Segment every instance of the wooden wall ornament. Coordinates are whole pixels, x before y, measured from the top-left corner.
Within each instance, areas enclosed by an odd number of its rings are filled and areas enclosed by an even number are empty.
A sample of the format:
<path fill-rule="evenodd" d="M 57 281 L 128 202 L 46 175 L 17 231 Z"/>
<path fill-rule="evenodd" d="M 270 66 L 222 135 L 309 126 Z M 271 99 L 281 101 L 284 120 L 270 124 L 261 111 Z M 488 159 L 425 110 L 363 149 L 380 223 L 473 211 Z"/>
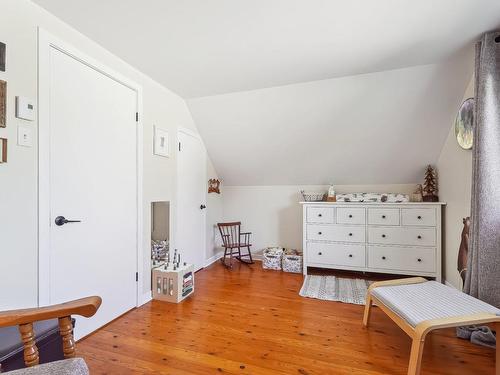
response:
<path fill-rule="evenodd" d="M 6 117 L 7 107 L 6 103 L 7 93 L 7 82 L 2 80 L 0 80 L 0 128 L 5 128 L 6 126 Z"/>
<path fill-rule="evenodd" d="M 216 179 L 210 179 L 209 182 L 208 193 L 215 193 L 220 194 L 220 180 Z"/>

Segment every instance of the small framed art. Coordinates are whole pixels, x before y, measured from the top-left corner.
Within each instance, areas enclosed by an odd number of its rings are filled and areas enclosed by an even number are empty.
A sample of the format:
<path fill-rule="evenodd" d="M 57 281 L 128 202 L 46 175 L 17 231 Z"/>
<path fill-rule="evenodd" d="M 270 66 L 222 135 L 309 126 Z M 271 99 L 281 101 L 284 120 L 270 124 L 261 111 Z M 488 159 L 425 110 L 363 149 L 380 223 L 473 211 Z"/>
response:
<path fill-rule="evenodd" d="M 169 145 L 169 136 L 167 131 L 158 127 L 154 126 L 154 140 L 153 153 L 156 155 L 165 157 L 169 157 L 170 150 Z"/>
<path fill-rule="evenodd" d="M 6 126 L 6 113 L 7 109 L 6 108 L 7 88 L 7 82 L 2 80 L 0 80 L 0 128 L 5 128 Z"/>
<path fill-rule="evenodd" d="M 5 71 L 6 59 L 6 47 L 5 43 L 0 42 L 0 71 Z"/>
<path fill-rule="evenodd" d="M 7 139 L 5 138 L 0 138 L 0 163 L 6 163 L 7 161 Z"/>

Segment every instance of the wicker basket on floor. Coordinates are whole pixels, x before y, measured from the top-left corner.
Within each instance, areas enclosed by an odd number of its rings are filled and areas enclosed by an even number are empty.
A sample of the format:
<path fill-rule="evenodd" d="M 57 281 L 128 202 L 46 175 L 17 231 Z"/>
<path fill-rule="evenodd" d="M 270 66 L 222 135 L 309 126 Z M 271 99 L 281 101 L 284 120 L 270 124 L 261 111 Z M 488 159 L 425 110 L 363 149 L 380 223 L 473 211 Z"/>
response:
<path fill-rule="evenodd" d="M 297 250 L 291 249 L 286 249 L 283 254 L 282 259 L 282 269 L 284 272 L 297 273 L 303 273 L 303 257 L 302 253 Z"/>

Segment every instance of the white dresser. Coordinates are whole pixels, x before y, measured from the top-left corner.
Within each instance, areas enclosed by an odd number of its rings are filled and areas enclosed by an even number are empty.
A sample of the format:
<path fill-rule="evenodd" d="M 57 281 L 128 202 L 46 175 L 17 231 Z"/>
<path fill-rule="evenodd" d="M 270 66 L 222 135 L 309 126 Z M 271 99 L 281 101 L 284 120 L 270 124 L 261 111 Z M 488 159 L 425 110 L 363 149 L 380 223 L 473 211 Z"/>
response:
<path fill-rule="evenodd" d="M 441 252 L 442 238 L 441 219 L 442 203 L 358 203 L 303 202 L 303 228 L 304 274 L 307 274 L 307 267 L 313 267 L 383 273 L 426 276 L 441 281 Z"/>

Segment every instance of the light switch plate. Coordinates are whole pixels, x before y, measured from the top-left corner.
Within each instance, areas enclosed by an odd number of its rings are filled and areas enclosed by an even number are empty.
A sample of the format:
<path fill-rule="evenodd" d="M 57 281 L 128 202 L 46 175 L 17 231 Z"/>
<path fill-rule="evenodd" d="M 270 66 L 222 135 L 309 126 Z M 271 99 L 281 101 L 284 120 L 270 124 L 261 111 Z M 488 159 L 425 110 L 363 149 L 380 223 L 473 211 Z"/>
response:
<path fill-rule="evenodd" d="M 23 126 L 18 126 L 18 137 L 17 142 L 19 146 L 28 147 L 32 147 L 32 131 L 30 128 Z"/>
<path fill-rule="evenodd" d="M 35 117 L 35 107 L 34 102 L 32 99 L 25 97 L 20 96 L 16 96 L 16 117 L 22 119 L 26 120 L 33 121 Z"/>

